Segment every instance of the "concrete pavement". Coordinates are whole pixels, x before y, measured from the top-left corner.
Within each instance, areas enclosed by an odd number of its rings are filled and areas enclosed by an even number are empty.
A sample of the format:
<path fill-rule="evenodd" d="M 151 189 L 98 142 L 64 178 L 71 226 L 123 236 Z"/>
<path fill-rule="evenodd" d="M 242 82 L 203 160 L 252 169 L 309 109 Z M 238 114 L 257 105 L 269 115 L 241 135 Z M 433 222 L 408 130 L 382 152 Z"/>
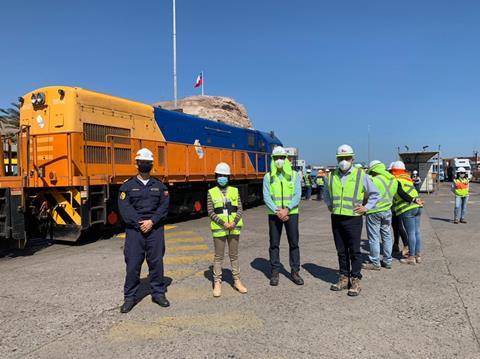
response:
<path fill-rule="evenodd" d="M 315 201 L 302 202 L 300 223 L 302 272 L 306 285 L 297 288 L 288 278 L 288 248 L 286 239 L 282 241 L 281 256 L 286 269 L 277 288 L 268 286 L 268 236 L 265 209 L 260 207 L 245 211 L 246 229 L 242 232 L 240 258 L 242 278 L 250 293 L 242 295 L 231 289 L 231 271 L 225 270 L 224 296 L 215 300 L 211 295 L 209 267 L 214 252 L 206 218 L 176 224 L 167 230 L 166 274 L 172 280 L 167 295 L 173 305 L 169 308 L 161 308 L 151 302 L 146 278 L 141 291 L 147 296 L 127 315 L 117 312 L 121 303 L 124 272 L 122 236 L 79 246 L 55 245 L 39 250 L 28 256 L 7 257 L 0 259 L 0 350 L 2 358 L 126 358 L 137 357 L 178 358 L 395 358 L 480 358 L 480 311 L 480 280 L 477 274 L 480 254 L 480 185 L 473 185 L 468 225 L 458 225 L 448 222 L 452 217 L 452 196 L 444 184 L 440 193 L 428 196 L 422 223 L 424 262 L 414 267 L 401 265 L 395 260 L 393 269 L 364 273 L 361 295 L 355 299 L 329 290 L 330 284 L 336 280 L 337 258 L 330 230 L 330 219 L 324 205 Z"/>

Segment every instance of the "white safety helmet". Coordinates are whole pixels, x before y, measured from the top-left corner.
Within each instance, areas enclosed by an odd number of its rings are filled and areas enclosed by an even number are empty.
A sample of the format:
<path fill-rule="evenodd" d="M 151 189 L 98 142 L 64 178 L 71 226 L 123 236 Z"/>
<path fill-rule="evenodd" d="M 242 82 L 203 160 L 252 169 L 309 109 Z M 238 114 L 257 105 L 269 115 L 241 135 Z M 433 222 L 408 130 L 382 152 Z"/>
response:
<path fill-rule="evenodd" d="M 457 171 L 459 173 L 466 173 L 466 169 L 463 167 L 459 167 Z"/>
<path fill-rule="evenodd" d="M 306 171 L 307 173 L 311 173 L 312 172 L 311 169 L 307 169 Z"/>
<path fill-rule="evenodd" d="M 413 174 L 416 174 L 414 175 L 418 174 L 418 171 L 417 170 L 413 170 Z"/>
<path fill-rule="evenodd" d="M 374 167 L 374 166 L 382 163 L 382 162 L 378 160 L 374 160 L 370 162 L 369 167 L 370 168 Z"/>
<path fill-rule="evenodd" d="M 327 168 L 325 171 L 325 172 L 329 173 L 330 171 L 331 170 Z"/>
<path fill-rule="evenodd" d="M 231 175 L 231 172 L 230 167 L 227 163 L 221 162 L 217 164 L 215 169 L 215 173 L 221 175 Z"/>
<path fill-rule="evenodd" d="M 272 156 L 287 156 L 287 151 L 281 146 L 277 146 L 273 149 L 272 154 Z"/>
<path fill-rule="evenodd" d="M 406 169 L 405 164 L 401 161 L 395 161 L 392 166 L 392 169 L 397 169 L 404 170 Z"/>
<path fill-rule="evenodd" d="M 387 169 L 388 171 L 392 170 L 394 163 L 395 162 L 391 162 L 388 167 Z"/>
<path fill-rule="evenodd" d="M 153 155 L 153 153 L 147 148 L 141 148 L 136 154 L 135 160 L 148 161 L 152 161 L 154 160 Z"/>
<path fill-rule="evenodd" d="M 339 146 L 337 150 L 336 157 L 352 157 L 354 156 L 354 152 L 352 147 L 346 144 L 342 144 L 344 145 Z"/>

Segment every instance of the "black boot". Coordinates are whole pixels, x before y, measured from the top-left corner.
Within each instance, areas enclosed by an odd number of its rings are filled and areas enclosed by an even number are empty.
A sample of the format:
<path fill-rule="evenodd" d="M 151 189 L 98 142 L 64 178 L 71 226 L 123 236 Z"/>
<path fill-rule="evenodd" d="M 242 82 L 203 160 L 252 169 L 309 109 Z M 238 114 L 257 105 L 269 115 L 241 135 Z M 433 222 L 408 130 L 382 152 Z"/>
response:
<path fill-rule="evenodd" d="M 136 303 L 132 301 L 125 301 L 121 307 L 120 310 L 121 313 L 127 313 L 131 311 L 135 305 Z"/>
<path fill-rule="evenodd" d="M 152 298 L 152 301 L 162 307 L 168 307 L 170 306 L 170 302 L 167 299 L 165 295 L 166 294 L 162 294 L 162 295 L 157 296 L 159 297 Z"/>
<path fill-rule="evenodd" d="M 301 277 L 298 272 L 294 271 L 292 271 L 291 274 L 291 278 L 293 282 L 297 285 L 302 285 L 304 284 L 304 280 Z"/>
<path fill-rule="evenodd" d="M 273 286 L 278 286 L 279 282 L 279 272 L 277 271 L 272 271 L 270 282 L 270 285 Z"/>

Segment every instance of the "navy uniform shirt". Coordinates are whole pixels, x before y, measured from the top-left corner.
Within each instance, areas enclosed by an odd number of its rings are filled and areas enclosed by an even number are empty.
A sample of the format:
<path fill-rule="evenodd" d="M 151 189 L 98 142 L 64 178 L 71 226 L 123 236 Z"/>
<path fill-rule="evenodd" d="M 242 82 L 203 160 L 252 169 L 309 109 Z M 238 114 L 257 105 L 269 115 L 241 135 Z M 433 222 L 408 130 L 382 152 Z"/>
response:
<path fill-rule="evenodd" d="M 168 213 L 169 199 L 168 191 L 165 185 L 158 179 L 151 176 L 146 186 L 135 176 L 123 183 L 119 190 L 119 194 L 118 205 L 120 213 L 127 227 L 139 229 L 139 221 L 149 219 L 153 221 L 154 227 L 159 226 L 166 218 Z"/>

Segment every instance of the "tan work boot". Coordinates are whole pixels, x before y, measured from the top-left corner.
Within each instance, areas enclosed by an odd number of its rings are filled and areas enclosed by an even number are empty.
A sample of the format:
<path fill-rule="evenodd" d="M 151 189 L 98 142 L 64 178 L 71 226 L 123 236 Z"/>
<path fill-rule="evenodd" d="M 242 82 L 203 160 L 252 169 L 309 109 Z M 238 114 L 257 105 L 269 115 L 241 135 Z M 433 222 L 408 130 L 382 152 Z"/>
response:
<path fill-rule="evenodd" d="M 242 283 L 240 280 L 241 279 L 235 279 L 234 282 L 234 287 L 239 293 L 243 294 L 247 293 L 247 289 Z"/>
<path fill-rule="evenodd" d="M 216 281 L 214 282 L 213 295 L 215 297 L 220 297 L 221 295 L 221 281 Z"/>
<path fill-rule="evenodd" d="M 415 265 L 416 264 L 416 260 L 414 256 L 408 256 L 410 257 L 400 259 L 400 263 L 405 264 L 411 265 Z"/>
<path fill-rule="evenodd" d="M 409 253 L 409 249 L 408 246 L 404 246 L 402 250 L 402 257 L 408 257 Z"/>
<path fill-rule="evenodd" d="M 351 285 L 348 291 L 348 296 L 358 296 L 361 290 L 360 285 L 361 278 L 352 278 L 351 281 Z"/>
<path fill-rule="evenodd" d="M 348 289 L 349 284 L 349 280 L 347 276 L 343 275 L 340 275 L 339 280 L 337 283 L 331 285 L 330 289 L 333 291 L 340 291 L 346 289 Z"/>

